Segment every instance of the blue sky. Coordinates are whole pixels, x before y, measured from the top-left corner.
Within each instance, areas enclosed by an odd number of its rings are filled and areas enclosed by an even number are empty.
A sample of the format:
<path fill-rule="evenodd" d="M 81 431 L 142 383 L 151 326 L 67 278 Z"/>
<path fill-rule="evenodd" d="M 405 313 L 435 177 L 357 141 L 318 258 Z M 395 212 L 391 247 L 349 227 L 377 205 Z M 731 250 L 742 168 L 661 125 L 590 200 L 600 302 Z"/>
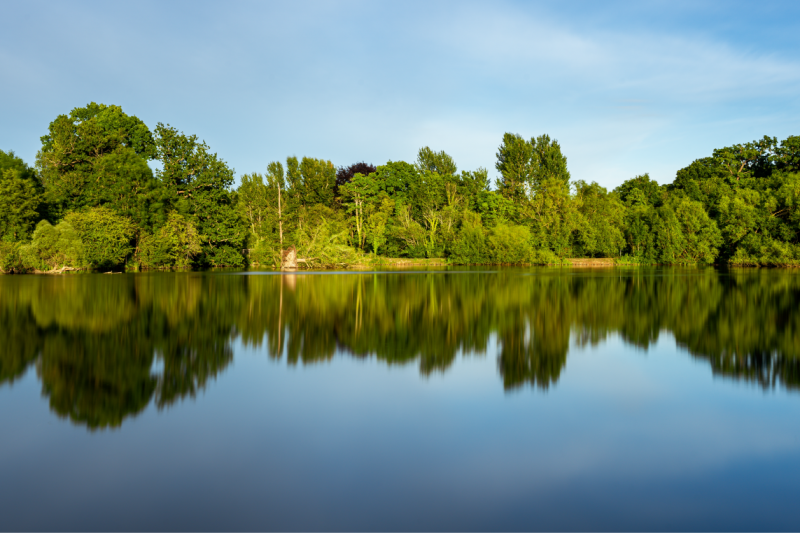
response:
<path fill-rule="evenodd" d="M 118 105 L 153 127 L 160 121 L 202 138 L 240 174 L 265 170 L 268 162 L 292 155 L 330 159 L 338 166 L 364 160 L 378 165 L 390 160 L 414 161 L 418 148 L 426 145 L 452 154 L 461 170 L 485 166 L 494 177 L 495 152 L 505 131 L 529 137 L 546 133 L 560 141 L 574 179 L 594 180 L 609 188 L 645 171 L 662 183 L 672 181 L 675 171 L 717 148 L 770 135 L 783 138 L 800 132 L 800 2 L 498 2 L 125 2 L 0 2 L 5 24 L 0 36 L 0 149 L 12 150 L 32 164 L 50 120 L 92 101 Z"/>

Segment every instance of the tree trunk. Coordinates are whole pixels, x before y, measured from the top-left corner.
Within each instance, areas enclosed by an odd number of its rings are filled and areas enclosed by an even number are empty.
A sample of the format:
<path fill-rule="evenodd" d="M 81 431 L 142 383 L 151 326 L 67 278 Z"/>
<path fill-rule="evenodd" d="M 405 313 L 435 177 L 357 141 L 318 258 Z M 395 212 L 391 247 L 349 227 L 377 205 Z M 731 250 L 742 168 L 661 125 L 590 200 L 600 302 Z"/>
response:
<path fill-rule="evenodd" d="M 291 246 L 287 249 L 282 251 L 281 270 L 297 270 L 297 252 L 294 246 Z"/>

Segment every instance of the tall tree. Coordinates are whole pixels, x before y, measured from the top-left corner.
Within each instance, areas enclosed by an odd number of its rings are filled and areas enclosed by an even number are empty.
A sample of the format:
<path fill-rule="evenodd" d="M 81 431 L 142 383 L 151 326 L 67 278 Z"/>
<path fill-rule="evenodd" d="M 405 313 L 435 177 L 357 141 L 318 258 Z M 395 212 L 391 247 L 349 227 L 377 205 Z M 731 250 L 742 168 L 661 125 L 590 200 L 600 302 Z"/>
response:
<path fill-rule="evenodd" d="M 45 190 L 45 197 L 52 211 L 52 217 L 60 219 L 66 212 L 80 208 L 107 205 L 126 216 L 131 216 L 138 224 L 148 224 L 151 211 L 149 204 L 156 183 L 147 161 L 155 156 L 156 148 L 152 133 L 138 117 L 126 115 L 119 106 L 91 103 L 85 107 L 73 109 L 69 115 L 61 115 L 49 124 L 49 133 L 41 138 L 42 147 L 37 157 L 37 165 Z"/>
<path fill-rule="evenodd" d="M 39 209 L 41 202 L 41 196 L 34 180 L 25 177 L 24 173 L 16 169 L 10 168 L 0 172 L 0 239 L 16 242 L 28 240 L 39 217 Z"/>
<path fill-rule="evenodd" d="M 532 185 L 553 179 L 561 181 L 568 185 L 570 179 L 570 175 L 567 166 L 567 158 L 562 154 L 560 145 L 557 140 L 551 138 L 546 133 L 530 141 L 533 153 L 532 161 L 534 168 L 534 179 Z"/>
<path fill-rule="evenodd" d="M 309 206 L 316 204 L 324 205 L 332 208 L 334 196 L 334 187 L 336 183 L 336 169 L 330 161 L 306 157 L 303 157 L 300 163 L 300 171 L 305 191 L 305 196 L 303 200 L 304 205 Z"/>
<path fill-rule="evenodd" d="M 341 195 L 339 191 L 340 187 L 350 182 L 350 181 L 357 172 L 365 176 L 376 171 L 376 167 L 373 165 L 362 161 L 345 167 L 338 167 L 336 175 L 336 183 L 334 189 L 334 194 L 335 198 L 339 198 Z"/>
<path fill-rule="evenodd" d="M 215 266 L 244 264 L 242 252 L 247 230 L 244 221 L 234 208 L 230 188 L 234 181 L 233 170 L 210 149 L 207 144 L 198 141 L 196 135 L 188 136 L 170 126 L 159 123 L 155 129 L 157 153 L 163 167 L 158 173 L 162 192 L 161 201 L 194 222 L 200 235 L 203 252 L 200 261 Z"/>
<path fill-rule="evenodd" d="M 506 133 L 496 155 L 497 159 L 496 168 L 502 176 L 498 181 L 497 188 L 500 193 L 507 198 L 514 200 L 522 200 L 525 196 L 525 185 L 530 183 L 534 175 L 535 168 L 533 158 L 534 154 L 533 146 L 518 134 Z"/>
<path fill-rule="evenodd" d="M 452 176 L 456 174 L 457 170 L 456 164 L 452 157 L 443 151 L 436 152 L 427 146 L 419 149 L 415 167 L 421 172 L 427 171 L 436 173 L 442 176 Z"/>

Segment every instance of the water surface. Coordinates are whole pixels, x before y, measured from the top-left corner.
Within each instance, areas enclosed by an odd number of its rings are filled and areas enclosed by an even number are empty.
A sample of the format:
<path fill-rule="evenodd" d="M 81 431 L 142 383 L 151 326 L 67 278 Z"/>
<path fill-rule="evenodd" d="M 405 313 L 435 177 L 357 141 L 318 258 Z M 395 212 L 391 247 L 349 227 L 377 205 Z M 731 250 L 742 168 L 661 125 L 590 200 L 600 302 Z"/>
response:
<path fill-rule="evenodd" d="M 797 530 L 800 465 L 800 275 L 786 270 L 640 269 L 569 270 L 525 269 L 334 273 L 222 272 L 0 277 L 0 528 L 6 530 L 77 529 L 278 529 L 282 530 L 437 529 L 656 529 Z"/>

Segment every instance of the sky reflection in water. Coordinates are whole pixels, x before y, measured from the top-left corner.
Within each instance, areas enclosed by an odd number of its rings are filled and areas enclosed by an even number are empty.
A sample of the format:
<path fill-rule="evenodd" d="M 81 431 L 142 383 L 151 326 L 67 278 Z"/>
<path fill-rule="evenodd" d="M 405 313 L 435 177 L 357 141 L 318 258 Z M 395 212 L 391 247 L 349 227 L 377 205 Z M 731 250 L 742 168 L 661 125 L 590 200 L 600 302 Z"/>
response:
<path fill-rule="evenodd" d="M 197 273 L 0 278 L 0 423 L 2 529 L 799 529 L 794 511 L 800 470 L 798 335 L 800 276 L 786 271 L 508 269 L 497 272 L 274 276 Z"/>

